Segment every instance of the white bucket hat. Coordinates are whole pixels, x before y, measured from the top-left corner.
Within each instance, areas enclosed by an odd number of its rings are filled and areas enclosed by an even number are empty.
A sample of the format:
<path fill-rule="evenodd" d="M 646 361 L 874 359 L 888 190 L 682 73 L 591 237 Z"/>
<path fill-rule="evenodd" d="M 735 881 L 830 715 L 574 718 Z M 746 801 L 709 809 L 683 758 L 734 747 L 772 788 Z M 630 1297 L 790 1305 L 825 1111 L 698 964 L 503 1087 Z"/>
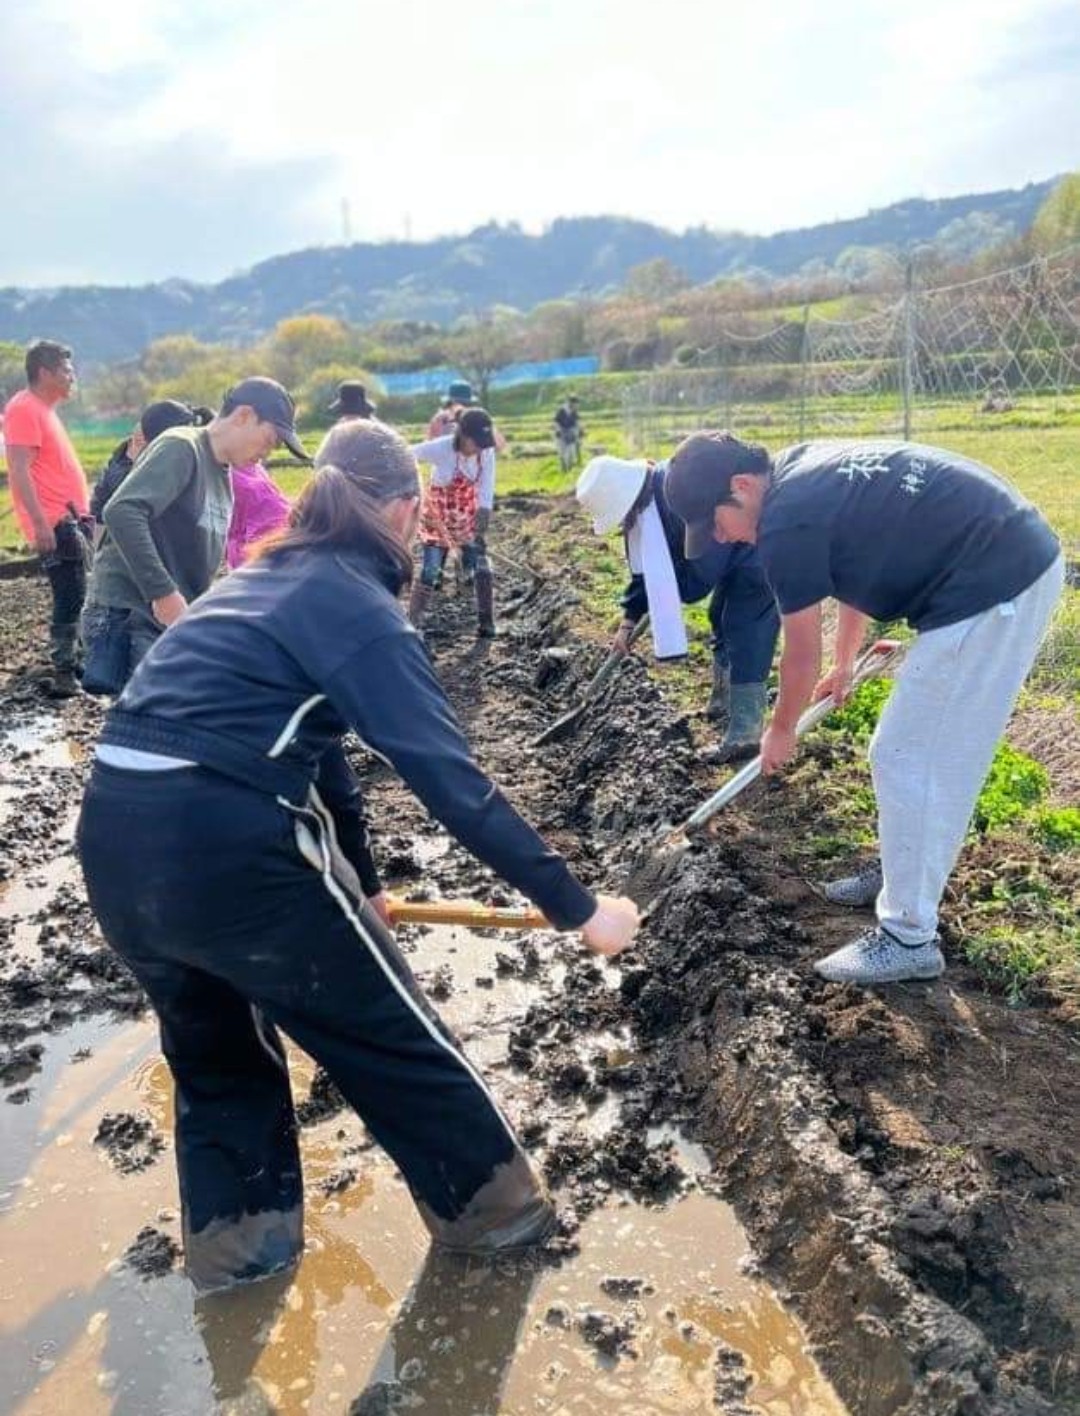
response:
<path fill-rule="evenodd" d="M 649 464 L 643 460 L 634 461 L 603 455 L 591 459 L 580 474 L 576 486 L 576 496 L 580 504 L 593 518 L 593 530 L 598 535 L 605 535 L 617 528 L 629 513 L 644 486 Z"/>

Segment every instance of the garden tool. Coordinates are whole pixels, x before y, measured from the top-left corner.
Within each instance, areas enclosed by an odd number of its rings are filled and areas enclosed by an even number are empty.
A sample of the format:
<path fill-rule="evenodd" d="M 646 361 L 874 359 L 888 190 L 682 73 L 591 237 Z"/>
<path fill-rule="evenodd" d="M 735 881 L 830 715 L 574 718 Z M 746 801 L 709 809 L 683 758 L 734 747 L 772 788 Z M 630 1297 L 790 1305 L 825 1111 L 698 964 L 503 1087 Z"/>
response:
<path fill-rule="evenodd" d="M 461 925 L 477 929 L 510 929 L 517 930 L 552 929 L 551 924 L 541 912 L 533 908 L 506 908 L 484 905 L 468 900 L 411 901 L 392 895 L 387 897 L 388 912 L 393 923 L 415 923 Z"/>
<path fill-rule="evenodd" d="M 594 702 L 628 656 L 613 650 L 607 656 L 599 669 L 586 686 L 579 703 L 532 740 L 531 746 L 539 746 L 567 735 Z M 634 626 L 628 637 L 628 646 L 632 646 L 648 626 L 649 616 L 647 612 Z"/>
<path fill-rule="evenodd" d="M 690 815 L 684 823 L 666 836 L 660 843 L 663 850 L 684 849 L 689 845 L 691 836 L 761 775 L 761 758 L 759 754 L 731 777 L 725 784 Z M 854 687 L 895 667 L 903 657 L 904 647 L 897 641 L 879 640 L 864 653 L 853 668 L 852 681 Z M 809 707 L 801 716 L 796 728 L 796 735 L 800 737 L 823 721 L 837 706 L 830 695 Z"/>

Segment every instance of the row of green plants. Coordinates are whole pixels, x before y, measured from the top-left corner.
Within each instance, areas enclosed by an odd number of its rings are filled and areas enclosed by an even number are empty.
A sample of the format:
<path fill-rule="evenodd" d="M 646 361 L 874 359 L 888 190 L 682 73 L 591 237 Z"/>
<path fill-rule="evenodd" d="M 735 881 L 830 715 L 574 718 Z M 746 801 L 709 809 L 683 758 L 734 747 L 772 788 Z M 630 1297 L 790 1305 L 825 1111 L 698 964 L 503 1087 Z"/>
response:
<path fill-rule="evenodd" d="M 956 872 L 949 909 L 965 958 L 1015 1005 L 1043 989 L 1080 1006 L 1080 929 L 1076 892 L 1080 879 L 1080 807 L 1050 804 L 1050 776 L 1041 763 L 1004 741 L 999 744 L 974 809 L 969 847 Z M 875 680 L 862 685 L 822 729 L 823 735 L 866 746 L 892 691 L 891 681 Z M 873 798 L 862 754 L 841 770 L 859 781 L 857 791 L 847 793 L 848 817 L 860 818 L 862 844 L 872 842 Z"/>

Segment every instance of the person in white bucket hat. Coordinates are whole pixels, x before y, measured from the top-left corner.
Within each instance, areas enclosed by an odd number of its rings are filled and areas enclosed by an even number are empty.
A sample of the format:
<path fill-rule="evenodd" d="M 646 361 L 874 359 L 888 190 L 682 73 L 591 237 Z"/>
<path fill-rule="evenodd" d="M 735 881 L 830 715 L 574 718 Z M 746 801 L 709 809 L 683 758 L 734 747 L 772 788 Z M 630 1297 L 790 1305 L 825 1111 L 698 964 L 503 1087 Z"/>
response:
<path fill-rule="evenodd" d="M 693 562 L 684 556 L 684 525 L 669 507 L 665 491 L 666 464 L 601 455 L 589 461 L 577 481 L 576 496 L 591 517 L 595 534 L 603 536 L 622 529 L 632 576 L 619 601 L 623 617 L 611 645 L 617 652 L 627 652 L 632 628 L 649 610 L 658 660 L 687 652 L 679 605 L 695 603 L 710 595 L 709 618 L 713 636 L 713 687 L 706 711 L 710 718 L 727 722 L 722 742 L 707 754 L 716 762 L 742 761 L 756 754 L 767 700 L 767 684 L 779 628 L 778 610 L 752 546 L 714 546 Z"/>

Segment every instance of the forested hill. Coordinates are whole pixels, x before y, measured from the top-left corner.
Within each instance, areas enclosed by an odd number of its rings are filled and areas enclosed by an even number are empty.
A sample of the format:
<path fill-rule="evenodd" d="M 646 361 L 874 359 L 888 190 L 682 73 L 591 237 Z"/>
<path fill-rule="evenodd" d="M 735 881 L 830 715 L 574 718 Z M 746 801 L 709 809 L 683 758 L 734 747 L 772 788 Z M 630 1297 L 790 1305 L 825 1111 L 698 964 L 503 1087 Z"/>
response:
<path fill-rule="evenodd" d="M 1007 235 L 1025 232 L 1056 178 L 1024 188 L 931 201 L 914 199 L 876 210 L 862 217 L 762 236 L 697 228 L 678 234 L 641 221 L 610 217 L 563 218 L 539 235 L 527 235 L 514 225 L 482 227 L 467 235 L 414 243 L 391 242 L 308 249 L 277 257 L 212 286 L 172 279 L 143 287 L 69 287 L 52 290 L 0 289 L 0 338 L 22 342 L 43 334 L 73 343 L 84 366 L 135 356 L 149 341 L 167 334 L 188 332 L 205 341 L 243 343 L 265 334 L 278 320 L 298 312 L 322 312 L 357 322 L 401 318 L 448 322 L 460 314 L 503 304 L 526 310 L 545 300 L 587 293 L 597 295 L 622 284 L 633 267 L 658 258 L 667 259 L 695 284 L 752 270 L 774 277 L 835 264 L 854 248 L 894 247 L 934 243 L 963 258 Z"/>

